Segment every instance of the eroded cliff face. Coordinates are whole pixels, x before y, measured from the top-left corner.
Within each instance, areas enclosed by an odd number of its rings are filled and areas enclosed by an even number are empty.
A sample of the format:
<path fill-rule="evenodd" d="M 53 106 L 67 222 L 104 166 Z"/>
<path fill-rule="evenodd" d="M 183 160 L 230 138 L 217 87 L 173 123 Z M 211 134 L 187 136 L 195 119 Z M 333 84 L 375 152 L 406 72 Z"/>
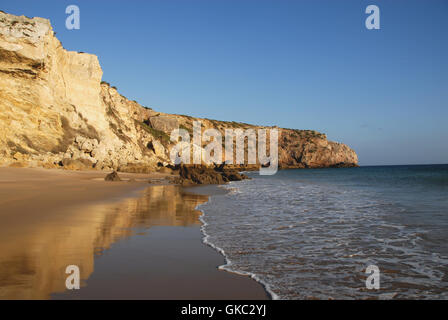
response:
<path fill-rule="evenodd" d="M 194 118 L 186 116 L 166 114 L 145 108 L 119 94 L 116 89 L 101 81 L 102 71 L 97 57 L 90 54 L 66 51 L 55 36 L 49 21 L 45 19 L 16 16 L 0 12 L 0 165 L 58 167 L 69 169 L 118 169 L 123 171 L 144 172 L 156 170 L 158 166 L 170 164 L 169 151 L 173 146 L 168 139 L 172 128 L 183 128 L 191 130 L 193 121 L 200 120 L 205 128 L 215 128 L 224 133 L 225 128 L 257 129 L 262 127 L 238 123 Z M 324 167 L 331 166 L 353 166 L 357 164 L 357 154 L 345 145 L 327 141 L 325 135 L 312 131 L 279 129 L 279 166 L 286 168 Z"/>

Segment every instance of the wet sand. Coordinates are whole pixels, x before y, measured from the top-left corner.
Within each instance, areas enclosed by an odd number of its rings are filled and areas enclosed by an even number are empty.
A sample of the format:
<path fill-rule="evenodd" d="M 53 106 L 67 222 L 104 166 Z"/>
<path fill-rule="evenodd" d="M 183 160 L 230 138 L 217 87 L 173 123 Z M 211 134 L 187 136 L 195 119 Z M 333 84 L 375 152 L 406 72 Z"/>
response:
<path fill-rule="evenodd" d="M 103 180 L 105 173 L 96 171 L 80 172 L 57 170 L 14 168 L 0 168 L 0 299 L 239 299 L 264 299 L 269 298 L 262 286 L 249 278 L 218 270 L 217 266 L 223 264 L 224 258 L 213 249 L 203 244 L 199 218 L 200 212 L 194 208 L 208 199 L 207 195 L 190 192 L 177 186 L 148 184 L 148 178 L 164 178 L 159 174 L 119 174 L 123 178 L 137 180 L 133 182 L 107 182 Z M 65 268 L 69 265 L 78 265 L 81 272 L 81 290 L 65 290 Z"/>

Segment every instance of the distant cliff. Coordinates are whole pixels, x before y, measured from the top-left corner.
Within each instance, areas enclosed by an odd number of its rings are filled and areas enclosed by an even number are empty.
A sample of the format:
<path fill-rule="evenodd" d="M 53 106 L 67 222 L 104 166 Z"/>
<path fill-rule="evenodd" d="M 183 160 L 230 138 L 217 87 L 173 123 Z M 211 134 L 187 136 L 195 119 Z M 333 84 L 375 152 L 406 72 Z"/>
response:
<path fill-rule="evenodd" d="M 169 163 L 169 151 L 174 145 L 168 140 L 172 128 L 182 128 L 191 131 L 193 120 L 201 120 L 204 128 L 215 128 L 223 132 L 227 128 L 264 128 L 247 124 L 195 118 L 187 116 L 167 114 L 143 107 L 119 94 L 117 89 L 102 81 L 102 71 L 96 55 L 66 51 L 55 36 L 49 21 L 45 19 L 16 16 L 0 12 L 0 164 L 5 166 L 58 167 L 69 169 L 115 169 L 134 172 L 149 172 Z M 325 135 L 314 131 L 286 129 L 279 128 L 279 167 L 284 168 L 302 168 L 356 166 L 358 161 L 356 153 L 346 145 L 328 141 Z"/>

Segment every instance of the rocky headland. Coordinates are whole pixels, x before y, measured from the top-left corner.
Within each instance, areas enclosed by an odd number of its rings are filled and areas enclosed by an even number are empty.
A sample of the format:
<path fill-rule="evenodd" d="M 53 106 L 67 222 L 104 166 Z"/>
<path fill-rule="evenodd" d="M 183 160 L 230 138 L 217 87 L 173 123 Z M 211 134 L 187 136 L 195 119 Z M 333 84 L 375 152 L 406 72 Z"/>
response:
<path fill-rule="evenodd" d="M 194 166 L 174 167 L 170 160 L 170 151 L 174 145 L 169 138 L 171 131 L 177 127 L 192 132 L 193 121 L 201 121 L 203 129 L 215 128 L 224 134 L 225 129 L 249 129 L 272 128 L 241 123 L 196 118 L 184 115 L 167 114 L 141 106 L 138 102 L 129 100 L 118 92 L 116 88 L 102 80 L 102 70 L 96 55 L 65 50 L 55 35 L 49 20 L 41 18 L 30 18 L 0 12 L 0 166 L 59 168 L 73 170 L 83 170 L 87 169 L 142 173 L 161 171 L 178 173 L 182 184 L 207 183 L 220 183 L 244 178 L 237 170 L 257 169 L 260 165 L 236 165 L 231 168 Z M 358 159 L 356 153 L 345 144 L 328 141 L 325 134 L 310 130 L 304 130 L 277 128 L 279 133 L 279 168 L 357 167 Z"/>

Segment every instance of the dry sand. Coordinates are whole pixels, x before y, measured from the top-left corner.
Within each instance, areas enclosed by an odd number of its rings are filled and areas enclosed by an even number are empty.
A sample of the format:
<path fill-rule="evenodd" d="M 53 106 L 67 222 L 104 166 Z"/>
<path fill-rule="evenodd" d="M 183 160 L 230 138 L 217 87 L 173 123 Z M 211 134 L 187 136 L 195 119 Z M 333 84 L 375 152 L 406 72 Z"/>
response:
<path fill-rule="evenodd" d="M 148 179 L 157 179 L 166 176 L 161 174 L 119 174 L 123 178 L 136 180 L 132 182 L 104 182 L 105 173 L 96 171 L 72 171 L 22 168 L 0 168 L 0 299 L 231 299 L 264 299 L 269 298 L 262 286 L 249 278 L 218 270 L 217 266 L 224 263 L 223 257 L 211 248 L 203 244 L 198 217 L 201 213 L 194 208 L 208 199 L 206 195 L 186 192 L 178 186 L 148 184 Z M 65 267 L 72 264 L 80 266 L 82 285 L 80 290 L 72 291 L 65 290 Z"/>

